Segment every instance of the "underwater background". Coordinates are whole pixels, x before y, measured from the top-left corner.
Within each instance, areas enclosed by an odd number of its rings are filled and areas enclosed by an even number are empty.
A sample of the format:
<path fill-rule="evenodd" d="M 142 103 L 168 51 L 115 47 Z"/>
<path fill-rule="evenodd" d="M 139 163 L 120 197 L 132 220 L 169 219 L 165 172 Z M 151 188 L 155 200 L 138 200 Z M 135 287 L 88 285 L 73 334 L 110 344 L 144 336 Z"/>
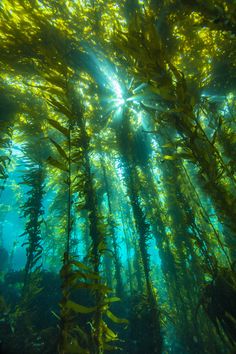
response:
<path fill-rule="evenodd" d="M 148 354 L 236 354 L 236 98 L 236 0 L 118 0 L 1 0 L 0 5 L 0 354 L 101 354 L 105 353 Z"/>

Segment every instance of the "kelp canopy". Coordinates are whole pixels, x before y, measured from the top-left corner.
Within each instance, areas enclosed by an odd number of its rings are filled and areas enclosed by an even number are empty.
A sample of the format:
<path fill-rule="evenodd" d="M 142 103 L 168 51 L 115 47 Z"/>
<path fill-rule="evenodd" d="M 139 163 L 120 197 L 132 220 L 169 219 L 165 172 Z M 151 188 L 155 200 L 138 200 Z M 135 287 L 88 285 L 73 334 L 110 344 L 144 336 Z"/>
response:
<path fill-rule="evenodd" d="M 236 349 L 236 276 L 235 271 L 236 249 L 236 61 L 236 4 L 234 0 L 178 0 L 121 0 L 117 2 L 110 0 L 2 0 L 0 6 L 0 297 L 0 350 L 2 354 L 28 353 L 93 354 L 112 353 L 153 354 L 234 353 Z"/>

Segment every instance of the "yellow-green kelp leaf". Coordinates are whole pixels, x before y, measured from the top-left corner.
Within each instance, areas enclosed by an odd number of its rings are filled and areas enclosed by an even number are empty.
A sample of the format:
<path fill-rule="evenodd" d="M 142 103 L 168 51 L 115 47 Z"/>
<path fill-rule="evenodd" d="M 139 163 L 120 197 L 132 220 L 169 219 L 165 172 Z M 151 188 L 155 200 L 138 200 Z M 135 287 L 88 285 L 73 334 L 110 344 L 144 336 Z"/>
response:
<path fill-rule="evenodd" d="M 74 311 L 75 312 L 85 314 L 91 313 L 95 311 L 96 311 L 97 307 L 89 307 L 78 304 L 70 300 L 69 299 L 66 303 L 65 307 Z"/>
<path fill-rule="evenodd" d="M 113 314 L 110 310 L 107 310 L 106 313 L 107 317 L 112 321 L 115 323 L 120 324 L 127 324 L 130 322 L 127 319 L 119 318 Z"/>
<path fill-rule="evenodd" d="M 111 298 L 107 298 L 103 301 L 107 304 L 108 303 L 111 303 L 120 301 L 122 300 L 118 297 L 112 297 Z"/>
<path fill-rule="evenodd" d="M 47 119 L 47 120 L 51 126 L 52 126 L 63 134 L 67 137 L 69 137 L 69 130 L 61 125 L 58 121 L 51 119 Z"/>
<path fill-rule="evenodd" d="M 164 155 L 163 158 L 165 160 L 175 160 L 177 158 L 176 155 Z"/>
<path fill-rule="evenodd" d="M 46 161 L 46 162 L 54 167 L 63 171 L 68 172 L 68 170 L 66 166 L 64 165 L 65 164 L 55 159 L 50 156 L 49 156 L 47 160 Z"/>
<path fill-rule="evenodd" d="M 66 153 L 62 147 L 54 140 L 51 138 L 49 138 L 50 140 L 56 148 L 59 154 L 66 160 L 68 160 L 68 157 Z"/>
<path fill-rule="evenodd" d="M 69 262 L 75 266 L 84 270 L 91 271 L 91 269 L 83 263 L 82 263 L 78 261 L 72 260 L 74 261 Z"/>

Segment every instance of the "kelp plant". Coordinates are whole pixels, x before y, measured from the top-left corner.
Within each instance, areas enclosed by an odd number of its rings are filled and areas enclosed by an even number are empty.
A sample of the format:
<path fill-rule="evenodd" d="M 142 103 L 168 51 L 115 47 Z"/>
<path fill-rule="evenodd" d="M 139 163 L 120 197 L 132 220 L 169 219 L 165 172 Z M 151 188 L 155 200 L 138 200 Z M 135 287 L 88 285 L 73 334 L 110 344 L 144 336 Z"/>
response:
<path fill-rule="evenodd" d="M 181 1 L 123 0 L 92 1 L 88 0 L 1 0 L 0 9 L 0 233 L 0 353 L 88 354 L 120 353 L 139 354 L 163 353 L 184 354 L 234 353 L 236 348 L 236 315 L 235 311 L 236 281 L 235 269 L 236 201 L 236 103 L 235 98 L 236 4 L 229 0 Z"/>

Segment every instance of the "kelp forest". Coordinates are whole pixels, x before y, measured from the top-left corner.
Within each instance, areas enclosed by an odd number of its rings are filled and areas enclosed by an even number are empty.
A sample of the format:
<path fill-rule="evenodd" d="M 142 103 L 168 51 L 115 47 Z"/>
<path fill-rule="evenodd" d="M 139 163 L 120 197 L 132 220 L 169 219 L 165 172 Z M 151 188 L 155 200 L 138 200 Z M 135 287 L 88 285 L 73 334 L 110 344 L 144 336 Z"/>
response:
<path fill-rule="evenodd" d="M 236 53 L 236 0 L 1 0 L 0 5 L 0 354 L 101 354 L 106 353 L 143 354 L 236 354 Z"/>

